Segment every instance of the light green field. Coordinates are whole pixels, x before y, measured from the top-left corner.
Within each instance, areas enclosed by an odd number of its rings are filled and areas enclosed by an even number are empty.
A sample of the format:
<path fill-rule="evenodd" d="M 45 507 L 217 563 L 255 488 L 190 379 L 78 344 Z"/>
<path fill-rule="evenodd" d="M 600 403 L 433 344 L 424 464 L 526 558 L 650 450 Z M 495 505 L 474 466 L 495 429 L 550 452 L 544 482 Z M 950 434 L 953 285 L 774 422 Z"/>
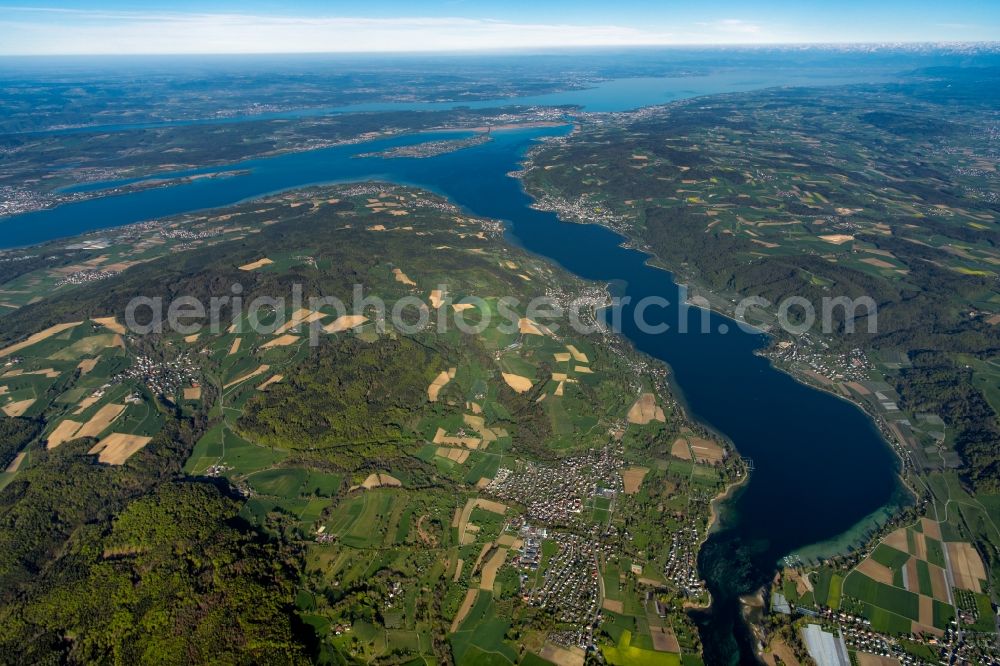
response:
<path fill-rule="evenodd" d="M 919 604 L 917 595 L 906 590 L 877 582 L 855 571 L 848 575 L 844 582 L 843 593 L 861 601 L 876 607 L 882 608 L 892 613 L 914 620 L 919 620 Z"/>
<path fill-rule="evenodd" d="M 504 642 L 504 636 L 510 624 L 506 621 L 497 617 L 494 610 L 492 593 L 481 591 L 478 596 L 476 602 L 457 632 L 451 635 L 450 639 L 456 663 L 493 664 L 513 664 L 517 662 L 517 654 L 511 646 Z"/>
<path fill-rule="evenodd" d="M 273 495 L 284 498 L 294 498 L 299 496 L 308 477 L 308 471 L 301 468 L 275 468 L 248 475 L 247 479 L 258 492 L 267 495 Z"/>
<path fill-rule="evenodd" d="M 72 343 L 53 354 L 49 358 L 53 360 L 78 361 L 85 357 L 92 357 L 101 350 L 112 346 L 116 334 L 110 333 L 105 333 L 84 338 Z"/>
<path fill-rule="evenodd" d="M 680 666 L 681 658 L 679 654 L 663 652 L 639 648 L 632 645 L 632 632 L 624 630 L 617 644 L 613 646 L 601 646 L 601 650 L 607 662 L 613 666 Z"/>
<path fill-rule="evenodd" d="M 191 456 L 185 466 L 185 471 L 191 474 L 203 473 L 210 465 L 221 463 L 232 466 L 235 474 L 245 475 L 271 467 L 287 457 L 288 451 L 257 446 L 241 438 L 221 423 L 208 431 L 196 444 Z"/>
<path fill-rule="evenodd" d="M 389 530 L 389 521 L 398 502 L 403 501 L 398 492 L 384 489 L 376 489 L 362 492 L 342 501 L 334 510 L 331 519 L 327 525 L 327 531 L 338 536 L 342 544 L 355 548 L 371 548 L 382 544 L 386 534 Z M 395 535 L 395 529 L 390 532 Z"/>

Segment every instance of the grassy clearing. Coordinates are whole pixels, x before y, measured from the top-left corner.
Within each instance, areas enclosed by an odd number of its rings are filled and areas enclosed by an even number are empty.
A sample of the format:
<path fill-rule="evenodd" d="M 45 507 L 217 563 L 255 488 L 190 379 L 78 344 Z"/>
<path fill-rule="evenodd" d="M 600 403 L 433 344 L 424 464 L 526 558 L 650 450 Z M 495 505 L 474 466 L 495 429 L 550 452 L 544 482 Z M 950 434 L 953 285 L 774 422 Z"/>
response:
<path fill-rule="evenodd" d="M 196 444 L 191 456 L 185 466 L 185 471 L 190 474 L 200 474 L 213 464 L 225 464 L 233 467 L 234 474 L 247 475 L 274 466 L 288 456 L 287 452 L 254 445 L 235 434 L 223 424 L 218 424 L 207 432 Z"/>
<path fill-rule="evenodd" d="M 188 474 L 199 474 L 204 472 L 207 468 L 221 459 L 224 449 L 222 445 L 224 425 L 220 423 L 207 431 L 195 445 L 191 455 L 185 465 L 183 470 Z"/>
<path fill-rule="evenodd" d="M 293 498 L 299 496 L 308 477 L 308 472 L 301 468 L 278 468 L 255 473 L 248 476 L 248 480 L 259 493 L 267 495 L 273 495 L 285 498 Z"/>
<path fill-rule="evenodd" d="M 405 501 L 400 494 L 390 490 L 375 489 L 350 497 L 339 503 L 333 513 L 333 517 L 327 526 L 329 532 L 338 535 L 343 545 L 361 549 L 376 547 L 382 544 L 387 533 L 396 534 L 390 520 L 398 503 Z"/>
<path fill-rule="evenodd" d="M 53 360 L 78 361 L 82 358 L 92 356 L 104 349 L 115 345 L 117 338 L 116 334 L 109 333 L 85 337 L 63 348 L 48 357 Z"/>
<path fill-rule="evenodd" d="M 163 422 L 163 417 L 150 401 L 144 401 L 141 405 L 129 404 L 125 411 L 117 420 L 115 424 L 115 429 L 133 434 L 152 437 L 161 429 Z"/>
<path fill-rule="evenodd" d="M 299 518 L 304 523 L 311 523 L 319 519 L 329 504 L 329 500 L 321 498 L 314 498 L 309 500 L 307 505 L 300 514 Z"/>

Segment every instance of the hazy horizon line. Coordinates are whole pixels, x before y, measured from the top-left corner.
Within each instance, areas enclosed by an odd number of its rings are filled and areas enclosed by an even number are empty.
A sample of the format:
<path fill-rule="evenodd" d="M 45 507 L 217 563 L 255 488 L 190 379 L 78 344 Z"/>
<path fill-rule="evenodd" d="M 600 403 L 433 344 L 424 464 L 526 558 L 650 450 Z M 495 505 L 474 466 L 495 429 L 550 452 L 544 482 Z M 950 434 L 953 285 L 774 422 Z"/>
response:
<path fill-rule="evenodd" d="M 852 47 L 877 47 L 885 50 L 902 49 L 922 46 L 942 48 L 955 47 L 984 47 L 1000 50 L 1000 40 L 859 40 L 826 41 L 807 41 L 745 42 L 715 42 L 667 44 L 661 43 L 571 45 L 567 46 L 507 47 L 489 47 L 475 50 L 463 49 L 416 50 L 327 51 L 319 50 L 287 51 L 200 52 L 188 51 L 166 52 L 113 52 L 99 53 L 91 52 L 69 53 L 0 53 L 0 59 L 13 58 L 111 58 L 134 57 L 226 57 L 259 56 L 281 57 L 286 56 L 466 56 L 503 54 L 516 55 L 528 55 L 561 52 L 645 50 L 677 51 L 702 49 L 747 50 L 761 51 L 785 48 L 814 49 Z"/>

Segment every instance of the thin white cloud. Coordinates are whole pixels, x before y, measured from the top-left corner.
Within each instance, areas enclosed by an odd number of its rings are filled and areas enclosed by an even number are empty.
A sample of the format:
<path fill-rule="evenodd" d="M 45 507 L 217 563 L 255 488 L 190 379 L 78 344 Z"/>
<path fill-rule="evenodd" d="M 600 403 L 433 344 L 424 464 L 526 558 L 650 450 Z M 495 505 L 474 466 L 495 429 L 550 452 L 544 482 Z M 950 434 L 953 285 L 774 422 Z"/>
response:
<path fill-rule="evenodd" d="M 736 19 L 698 26 L 694 29 L 642 29 L 612 25 L 545 24 L 462 18 L 401 17 L 397 18 L 270 16 L 235 14 L 64 10 L 55 8 L 0 7 L 0 54 L 108 54 L 345 52 L 466 51 L 551 47 L 655 45 L 765 41 L 769 39 L 757 25 Z"/>

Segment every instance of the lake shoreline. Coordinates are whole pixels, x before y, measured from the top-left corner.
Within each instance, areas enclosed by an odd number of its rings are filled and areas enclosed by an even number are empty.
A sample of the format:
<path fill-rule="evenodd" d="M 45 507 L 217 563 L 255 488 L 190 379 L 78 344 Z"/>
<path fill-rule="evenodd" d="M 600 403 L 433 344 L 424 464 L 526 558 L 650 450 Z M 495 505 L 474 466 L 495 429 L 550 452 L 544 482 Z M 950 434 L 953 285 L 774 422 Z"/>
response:
<path fill-rule="evenodd" d="M 634 348 L 672 370 L 668 376 L 692 423 L 707 424 L 713 433 L 723 433 L 743 459 L 762 458 L 746 491 L 716 502 L 718 513 L 699 556 L 699 577 L 711 584 L 716 609 L 702 624 L 704 643 L 730 655 L 731 646 L 719 642 L 742 624 L 731 602 L 727 580 L 738 585 L 747 574 L 753 580 L 771 570 L 782 555 L 800 546 L 827 538 L 884 500 L 881 488 L 897 482 L 886 471 L 871 421 L 791 379 L 752 353 L 764 343 L 762 334 L 731 330 L 729 335 L 680 335 L 676 329 L 665 335 L 652 335 L 633 327 L 627 316 L 623 332 Z M 350 149 L 305 152 L 248 163 L 253 172 L 245 178 L 224 179 L 109 198 L 101 205 L 83 204 L 24 220 L 64 237 L 95 230 L 75 230 L 80 222 L 113 222 L 112 227 L 259 198 L 266 194 L 324 183 L 381 180 L 424 188 L 444 196 L 473 215 L 504 221 L 516 244 L 590 282 L 621 284 L 632 297 L 658 296 L 677 306 L 679 285 L 648 254 L 622 247 L 630 239 L 598 225 L 565 225 L 555 215 L 532 208 L 533 199 L 524 190 L 522 181 L 505 177 L 518 168 L 535 141 L 560 133 L 539 128 L 497 133 L 491 143 L 425 160 L 357 160 Z M 844 453 L 867 461 L 860 488 L 869 488 L 841 506 L 823 503 L 805 509 L 804 503 L 789 503 L 786 519 L 809 529 L 787 531 L 767 517 L 769 507 L 805 493 L 818 492 L 820 498 L 834 497 L 836 470 L 844 468 Z M 803 435 L 831 450 L 834 436 L 851 443 L 834 467 L 824 465 L 805 487 L 796 471 Z M 723 504 L 740 496 L 742 520 L 718 529 Z M 806 416 L 810 410 L 839 414 L 837 428 L 818 428 Z M 414 137 L 384 140 L 376 149 L 415 141 Z M 755 541 L 765 544 L 756 554 L 745 552 Z M 712 571 L 701 565 L 712 560 Z"/>
<path fill-rule="evenodd" d="M 738 294 L 724 294 L 706 286 L 690 273 L 681 273 L 671 267 L 640 238 L 629 232 L 597 221 L 571 219 L 549 209 L 541 209 L 554 214 L 562 223 L 580 225 L 598 225 L 625 238 L 620 247 L 632 249 L 647 255 L 646 265 L 668 273 L 677 285 L 685 290 L 692 284 L 709 305 L 690 303 L 691 295 L 686 300 L 686 305 L 711 312 L 727 319 L 735 326 L 751 329 L 766 338 L 768 344 L 755 353 L 767 360 L 773 368 L 808 388 L 820 390 L 827 394 L 838 398 L 860 410 L 873 422 L 879 432 L 884 444 L 892 453 L 902 469 L 903 459 L 893 442 L 889 440 L 888 428 L 884 426 L 884 419 L 871 411 L 867 405 L 851 396 L 835 391 L 833 387 L 810 381 L 808 376 L 787 364 L 777 362 L 766 354 L 778 342 L 769 329 L 738 321 L 732 308 L 727 306 Z M 537 199 L 533 192 L 525 186 L 524 167 L 532 165 L 530 151 L 522 163 L 522 169 L 514 176 L 520 181 L 522 190 L 532 201 L 534 207 L 537 203 Z M 670 373 L 670 386 L 676 390 L 678 399 L 688 412 L 682 388 L 675 381 Z M 898 470 L 896 477 L 910 493 L 915 493 Z M 727 491 L 717 501 L 721 504 L 730 498 L 731 492 Z M 714 432 L 714 428 L 704 423 L 699 424 Z M 841 552 L 832 552 L 830 556 L 845 554 Z M 737 486 L 749 480 L 749 474 Z M 739 455 L 739 451 L 731 441 L 734 451 Z M 809 546 L 817 546 L 827 541 L 822 541 Z M 713 523 L 716 516 L 713 510 Z"/>

